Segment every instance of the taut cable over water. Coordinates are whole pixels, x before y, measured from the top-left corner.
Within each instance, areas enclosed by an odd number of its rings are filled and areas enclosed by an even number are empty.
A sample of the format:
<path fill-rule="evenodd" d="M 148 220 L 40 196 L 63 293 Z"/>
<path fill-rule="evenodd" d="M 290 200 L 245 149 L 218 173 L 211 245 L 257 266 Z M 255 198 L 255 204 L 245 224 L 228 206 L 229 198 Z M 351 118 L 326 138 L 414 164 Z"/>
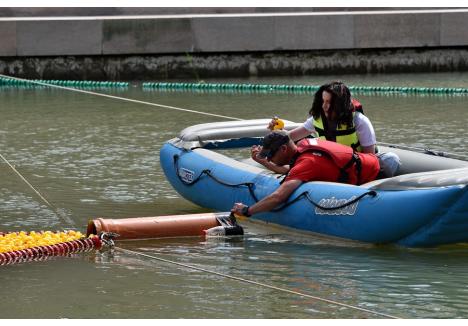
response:
<path fill-rule="evenodd" d="M 15 167 L 0 153 L 0 157 L 18 176 L 30 187 L 47 206 L 52 209 L 52 210 L 57 216 L 63 220 L 68 224 L 72 226 L 74 226 L 75 223 L 61 210 L 56 207 L 52 204 L 33 186 Z"/>
<path fill-rule="evenodd" d="M 230 120 L 239 120 L 237 121 L 245 120 L 239 118 L 216 114 L 187 109 L 171 106 L 155 103 L 143 101 L 127 98 L 121 97 L 100 93 L 83 90 L 75 88 L 61 86 L 49 84 L 42 82 L 13 77 L 8 76 L 6 75 L 0 74 L 0 77 L 8 78 L 21 81 L 26 81 L 35 84 L 43 86 L 77 92 L 85 94 L 98 96 L 130 102 L 140 104 L 149 105 L 155 107 L 157 107 L 186 112 L 204 115 L 209 116 L 217 117 Z"/>

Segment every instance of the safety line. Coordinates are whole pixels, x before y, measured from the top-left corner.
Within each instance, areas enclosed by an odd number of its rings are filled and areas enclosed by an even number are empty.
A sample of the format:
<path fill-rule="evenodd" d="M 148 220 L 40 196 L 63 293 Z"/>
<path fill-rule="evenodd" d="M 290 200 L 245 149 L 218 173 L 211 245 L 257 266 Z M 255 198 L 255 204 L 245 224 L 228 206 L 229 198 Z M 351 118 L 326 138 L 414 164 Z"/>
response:
<path fill-rule="evenodd" d="M 35 189 L 35 187 L 30 183 L 28 181 L 19 171 L 17 171 L 15 167 L 0 153 L 0 156 L 11 169 L 28 185 L 48 206 L 52 206 L 47 200 L 45 197 L 43 197 L 39 191 Z"/>
<path fill-rule="evenodd" d="M 230 279 L 263 287 L 287 293 L 297 295 L 315 300 L 337 305 L 348 308 L 361 311 L 367 313 L 384 317 L 392 319 L 401 319 L 399 317 L 370 310 L 327 299 L 303 293 L 258 282 L 222 273 L 210 270 L 195 266 L 173 261 L 159 257 L 146 254 L 139 252 L 118 247 L 114 247 L 114 249 L 127 253 L 141 256 L 161 261 L 167 263 L 191 269 L 196 270 Z"/>
<path fill-rule="evenodd" d="M 105 97 L 134 103 L 147 105 L 174 110 L 204 115 L 222 118 L 230 120 L 235 120 L 240 121 L 245 120 L 239 118 L 222 115 L 193 110 L 187 109 L 171 106 L 155 103 L 143 101 L 106 94 L 89 91 L 79 89 L 75 88 L 56 85 L 46 83 L 38 81 L 24 79 L 0 74 L 0 77 L 8 78 L 20 81 L 28 81 L 28 82 L 44 86 L 66 90 L 87 94 L 92 95 Z"/>
<path fill-rule="evenodd" d="M 62 211 L 61 211 L 52 204 L 34 187 L 17 169 L 0 153 L 0 158 L 21 178 L 46 204 L 59 218 L 61 218 L 71 225 L 74 226 L 74 222 Z"/>
<path fill-rule="evenodd" d="M 231 92 L 282 92 L 305 93 L 315 92 L 322 86 L 318 85 L 283 84 L 244 84 L 222 83 L 179 83 L 157 82 L 146 82 L 142 84 L 143 89 L 154 89 L 162 91 L 168 90 L 175 91 L 203 91 L 205 90 Z M 440 87 L 418 87 L 396 86 L 349 86 L 349 91 L 360 93 L 393 93 L 416 94 L 446 95 L 453 94 L 465 95 L 468 94 L 468 88 Z"/>

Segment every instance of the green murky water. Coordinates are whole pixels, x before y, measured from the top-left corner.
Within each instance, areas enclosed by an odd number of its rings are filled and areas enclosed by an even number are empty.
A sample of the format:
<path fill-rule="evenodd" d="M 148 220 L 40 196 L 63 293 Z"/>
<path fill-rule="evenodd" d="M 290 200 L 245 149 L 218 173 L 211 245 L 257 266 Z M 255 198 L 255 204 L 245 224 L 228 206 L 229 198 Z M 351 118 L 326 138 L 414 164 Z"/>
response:
<path fill-rule="evenodd" d="M 77 229 L 84 232 L 88 219 L 98 217 L 112 218 L 196 213 L 205 211 L 178 196 L 166 180 L 159 165 L 158 152 L 163 143 L 187 126 L 220 120 L 216 118 L 53 89 L 0 88 L 0 152 L 54 205 L 64 211 L 66 217 L 58 216 L 31 191 L 5 163 L 0 163 L 0 231 Z M 251 280 L 297 291 L 396 316 L 414 318 L 468 318 L 467 256 L 468 246 L 462 245 L 431 249 L 409 249 L 386 246 L 377 247 L 289 233 L 282 230 L 245 222 L 247 234 L 243 239 L 216 241 L 195 238 L 128 242 L 121 247 Z M 38 262 L 0 267 L 0 285 L 5 295 L 0 296 L 0 313 L 3 318 L 370 318 L 374 315 L 169 264 L 116 251 L 84 254 Z M 373 123 L 379 141 L 432 148 L 467 156 L 468 96 L 456 96 L 355 94 Z M 268 118 L 275 115 L 298 122 L 305 119 L 312 98 L 311 94 L 143 91 L 139 85 L 135 84 L 127 90 L 111 90 L 106 92 L 119 96 L 184 108 L 241 118 Z M 468 87 L 468 74 L 344 76 L 343 80 L 352 85 L 380 85 L 446 87 Z M 307 83 L 320 84 L 336 77 L 316 77 L 223 81 L 228 82 Z"/>

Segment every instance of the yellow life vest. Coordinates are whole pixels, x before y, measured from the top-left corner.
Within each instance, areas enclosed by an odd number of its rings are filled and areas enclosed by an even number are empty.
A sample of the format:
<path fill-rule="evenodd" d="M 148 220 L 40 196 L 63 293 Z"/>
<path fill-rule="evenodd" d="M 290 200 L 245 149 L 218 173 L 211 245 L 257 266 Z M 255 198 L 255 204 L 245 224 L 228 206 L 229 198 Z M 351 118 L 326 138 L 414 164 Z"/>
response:
<path fill-rule="evenodd" d="M 330 137 L 327 139 L 325 135 L 325 132 L 322 119 L 320 116 L 313 124 L 318 134 L 320 139 L 332 141 L 336 141 L 338 143 L 352 147 L 356 151 L 360 152 L 362 151 L 356 131 L 354 124 L 348 129 L 346 124 L 337 126 L 337 130 L 329 134 Z M 353 122 L 355 113 L 353 111 Z"/>

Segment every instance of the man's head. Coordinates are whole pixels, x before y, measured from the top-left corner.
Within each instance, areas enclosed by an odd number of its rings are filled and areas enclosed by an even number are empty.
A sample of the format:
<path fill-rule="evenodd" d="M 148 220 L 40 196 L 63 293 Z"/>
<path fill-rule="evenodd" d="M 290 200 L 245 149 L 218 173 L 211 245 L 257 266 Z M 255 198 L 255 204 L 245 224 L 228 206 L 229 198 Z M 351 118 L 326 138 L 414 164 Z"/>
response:
<path fill-rule="evenodd" d="M 263 142 L 263 146 L 261 151 L 258 155 L 261 159 L 265 158 L 270 161 L 278 165 L 284 165 L 289 164 L 296 150 L 296 148 L 294 144 L 291 140 L 287 132 L 283 130 L 275 130 L 264 137 Z"/>

